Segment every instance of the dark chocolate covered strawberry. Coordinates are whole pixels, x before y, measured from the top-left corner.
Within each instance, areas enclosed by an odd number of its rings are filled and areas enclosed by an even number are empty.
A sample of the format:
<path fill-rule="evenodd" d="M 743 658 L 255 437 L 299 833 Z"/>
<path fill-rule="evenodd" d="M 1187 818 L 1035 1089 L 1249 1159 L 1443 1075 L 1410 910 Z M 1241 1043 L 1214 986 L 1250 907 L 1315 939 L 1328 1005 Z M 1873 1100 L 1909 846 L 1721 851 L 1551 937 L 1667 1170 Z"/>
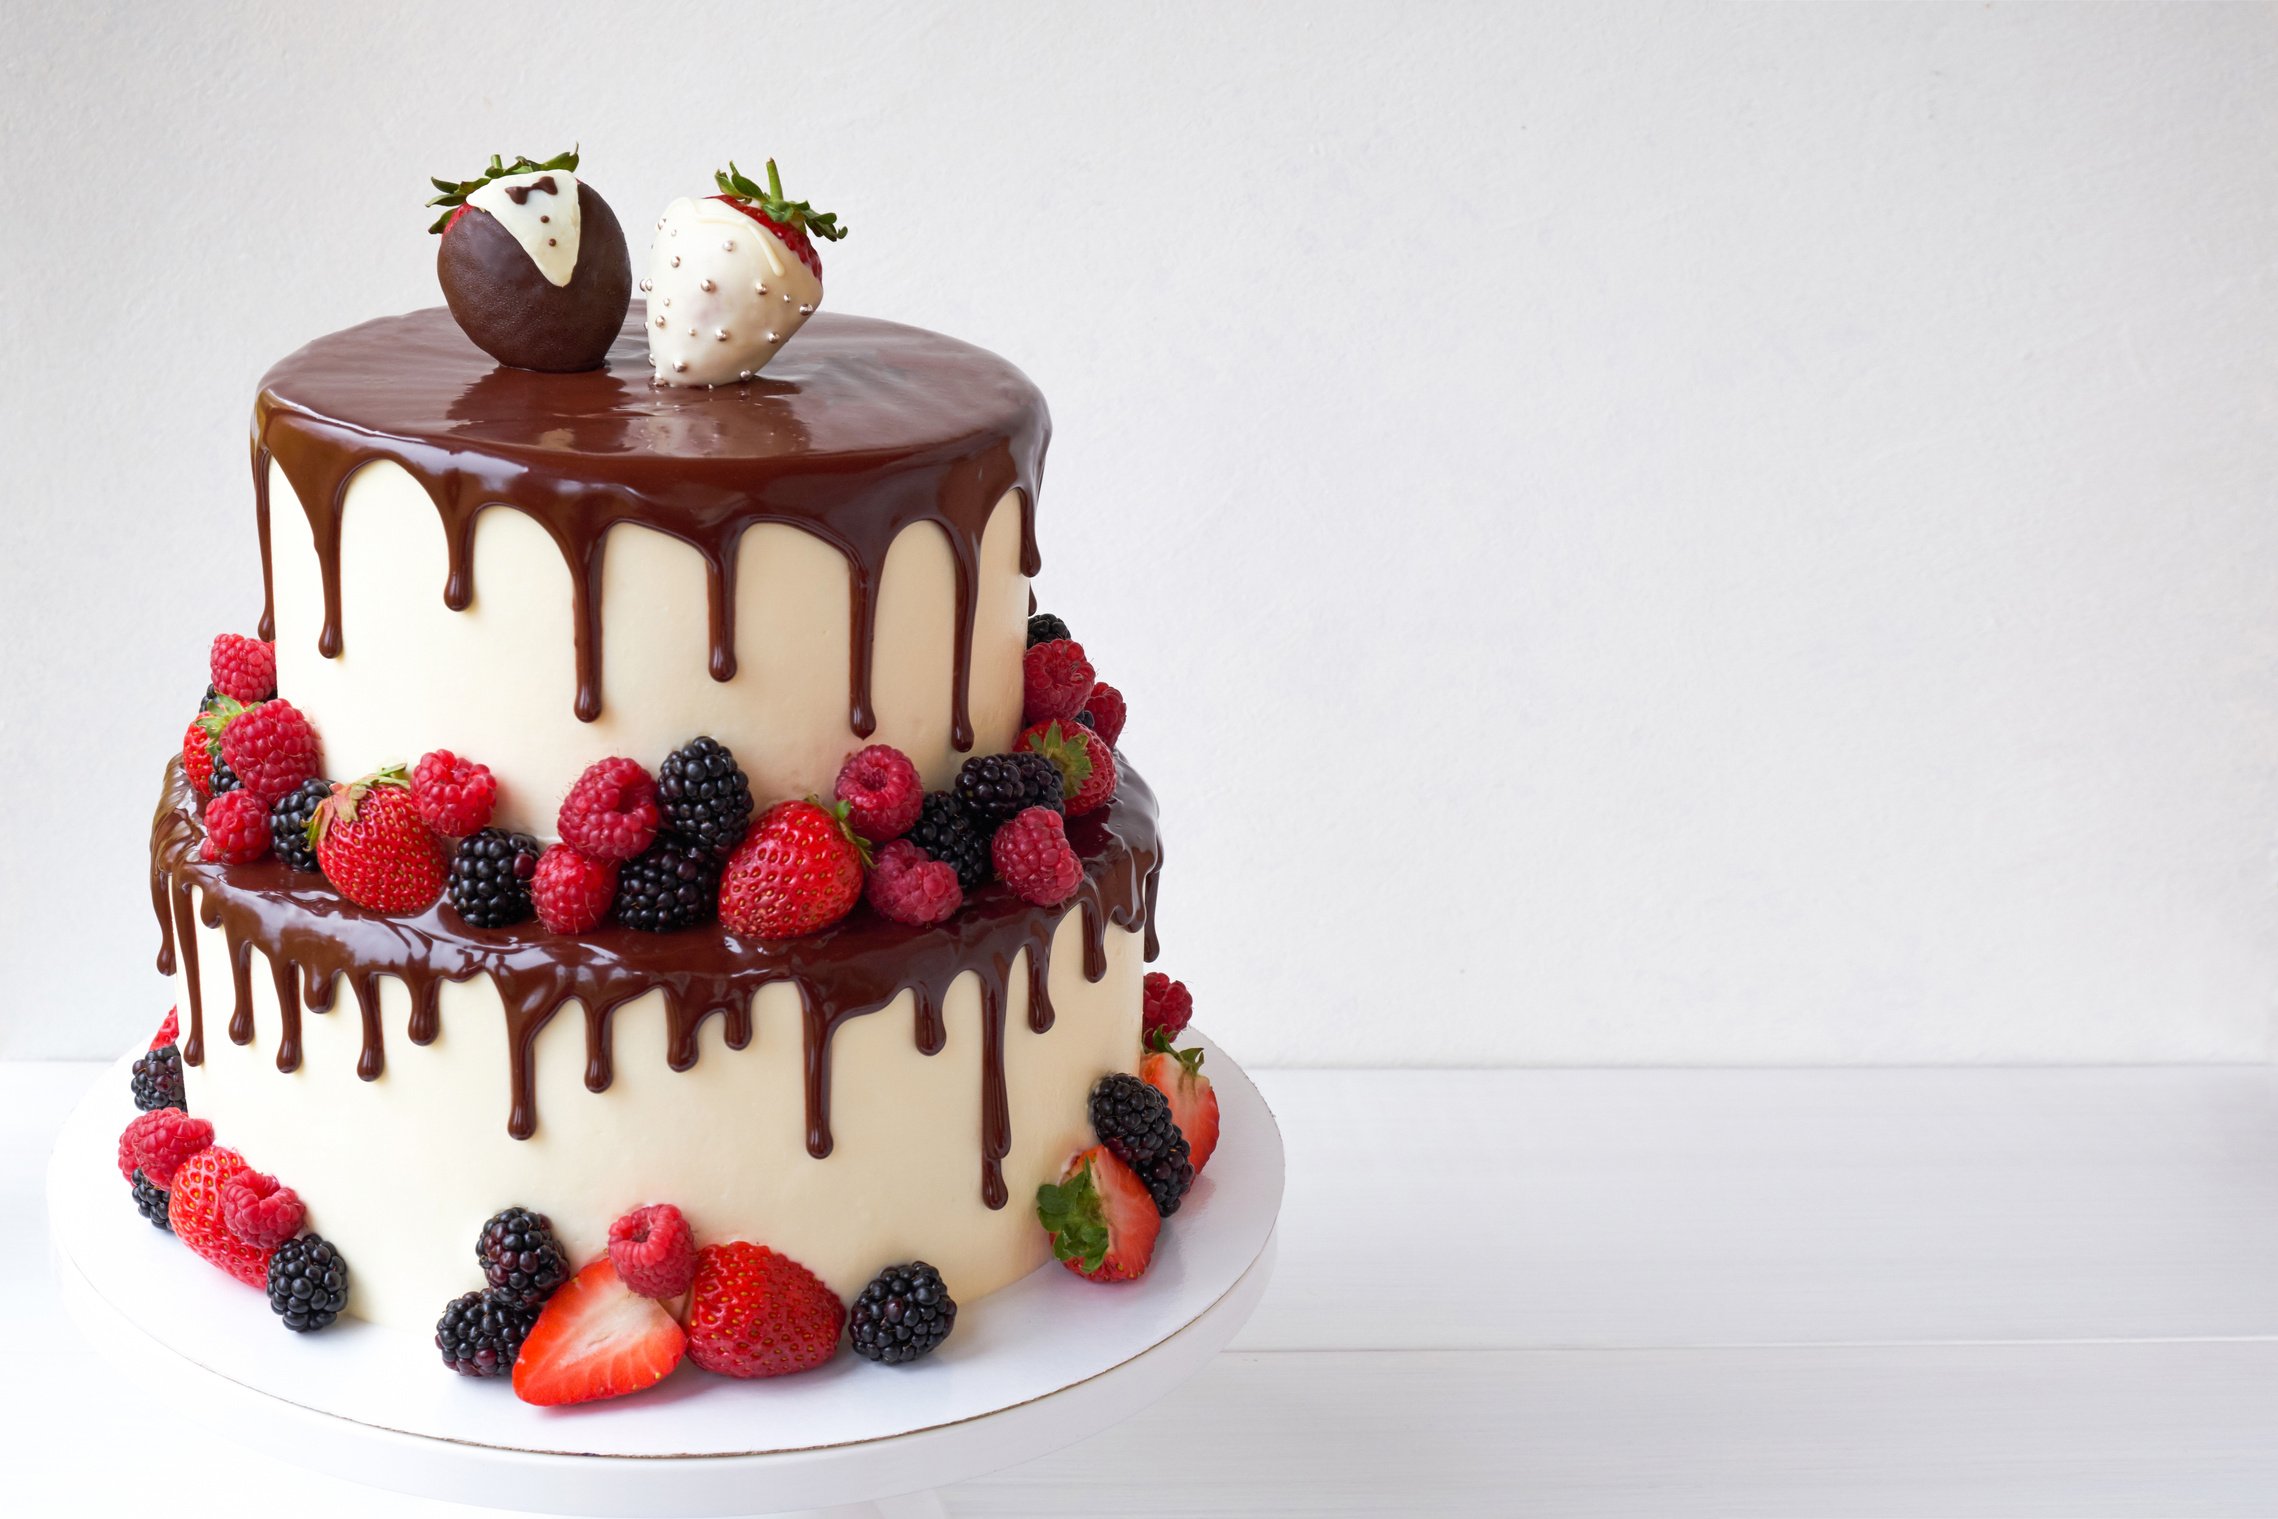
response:
<path fill-rule="evenodd" d="M 574 175 L 579 156 L 574 149 L 541 163 L 522 157 L 507 165 L 495 154 L 484 172 L 469 181 L 432 180 L 440 193 L 427 204 L 445 208 L 430 230 L 441 235 L 437 273 L 449 310 L 472 341 L 503 364 L 542 371 L 575 371 L 597 367 L 621 328 L 632 292 L 629 256 L 620 224 L 604 200 Z"/>

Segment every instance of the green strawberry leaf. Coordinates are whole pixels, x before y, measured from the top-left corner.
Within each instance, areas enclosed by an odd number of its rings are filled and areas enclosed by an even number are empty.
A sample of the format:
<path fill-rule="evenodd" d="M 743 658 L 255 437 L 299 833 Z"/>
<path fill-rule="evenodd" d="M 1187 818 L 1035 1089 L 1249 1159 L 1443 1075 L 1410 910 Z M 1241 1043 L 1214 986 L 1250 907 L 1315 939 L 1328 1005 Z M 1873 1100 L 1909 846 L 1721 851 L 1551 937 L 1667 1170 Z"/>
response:
<path fill-rule="evenodd" d="M 1065 725 L 1054 719 L 1039 733 L 1031 733 L 1026 740 L 1027 750 L 1046 756 L 1061 773 L 1064 798 L 1075 798 L 1092 775 L 1094 766 L 1089 756 L 1089 744 L 1075 729 L 1075 725 Z"/>
<path fill-rule="evenodd" d="M 848 229 L 840 226 L 834 213 L 818 213 L 805 201 L 792 202 L 784 196 L 776 163 L 771 158 L 767 163 L 768 186 L 764 189 L 741 173 L 731 159 L 727 170 L 715 172 L 715 184 L 724 195 L 752 203 L 771 221 L 784 227 L 804 229 L 815 237 L 834 242 L 845 237 Z"/>
<path fill-rule="evenodd" d="M 578 167 L 579 151 L 574 147 L 543 162 L 536 162 L 525 156 L 519 157 L 511 164 L 502 163 L 500 155 L 493 154 L 486 169 L 470 180 L 454 181 L 431 177 L 430 183 L 441 193 L 424 204 L 445 209 L 428 230 L 433 234 L 441 234 L 458 209 L 472 193 L 497 179 L 517 174 L 555 170 L 571 172 Z"/>
<path fill-rule="evenodd" d="M 1079 1171 L 1065 1183 L 1040 1185 L 1037 1195 L 1037 1209 L 1040 1222 L 1052 1236 L 1052 1248 L 1056 1259 L 1076 1262 L 1087 1275 L 1100 1269 L 1111 1243 L 1100 1196 L 1092 1180 L 1092 1164 L 1087 1158 Z"/>
<path fill-rule="evenodd" d="M 1204 1051 L 1199 1047 L 1183 1050 L 1173 1047 L 1172 1037 L 1167 1031 L 1159 1029 L 1147 1037 L 1146 1046 L 1150 1052 L 1172 1055 L 1180 1064 L 1188 1075 L 1198 1075 L 1204 1060 Z"/>

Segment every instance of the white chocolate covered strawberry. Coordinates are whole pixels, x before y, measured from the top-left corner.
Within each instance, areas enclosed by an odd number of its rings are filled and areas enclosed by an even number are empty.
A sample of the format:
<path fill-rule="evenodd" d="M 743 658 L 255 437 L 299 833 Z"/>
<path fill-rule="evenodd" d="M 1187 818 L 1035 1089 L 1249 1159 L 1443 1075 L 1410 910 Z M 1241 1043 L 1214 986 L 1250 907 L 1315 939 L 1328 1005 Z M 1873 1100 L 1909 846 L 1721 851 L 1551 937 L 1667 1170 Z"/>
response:
<path fill-rule="evenodd" d="M 784 198 L 776 165 L 770 160 L 764 190 L 733 166 L 715 176 L 721 195 L 674 201 L 659 220 L 651 246 L 649 274 L 640 286 L 646 294 L 649 347 L 657 381 L 673 385 L 712 386 L 752 379 L 781 349 L 822 301 L 822 268 L 812 238 L 834 241 L 846 235 L 835 216 Z"/>

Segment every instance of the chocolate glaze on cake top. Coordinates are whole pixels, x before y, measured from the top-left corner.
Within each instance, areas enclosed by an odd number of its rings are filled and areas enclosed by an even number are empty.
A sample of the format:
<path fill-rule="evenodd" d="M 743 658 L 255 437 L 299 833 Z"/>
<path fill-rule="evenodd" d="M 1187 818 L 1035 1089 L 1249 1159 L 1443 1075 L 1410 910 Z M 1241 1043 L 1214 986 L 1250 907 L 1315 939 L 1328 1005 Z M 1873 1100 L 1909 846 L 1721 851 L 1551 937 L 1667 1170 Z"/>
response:
<path fill-rule="evenodd" d="M 638 305 L 599 370 L 551 374 L 500 366 L 475 346 L 442 307 L 372 321 L 312 342 L 271 369 L 257 398 L 251 442 L 265 586 L 261 636 L 275 635 L 268 486 L 272 458 L 300 497 L 318 554 L 325 608 L 317 648 L 328 658 L 344 650 L 339 564 L 343 497 L 356 469 L 390 459 L 419 480 L 437 507 L 448 547 L 445 605 L 464 611 L 474 597 L 473 524 L 487 505 L 523 510 L 552 535 L 570 568 L 579 718 L 601 715 L 603 549 L 610 526 L 631 521 L 690 543 L 706 563 L 711 675 L 724 682 L 736 673 L 734 564 L 741 533 L 755 523 L 787 523 L 833 544 L 848 560 L 852 594 L 850 728 L 861 737 L 875 730 L 869 681 L 878 584 L 890 546 L 905 527 L 931 521 L 945 530 L 957 578 L 952 740 L 970 749 L 969 687 L 981 539 L 992 511 L 1009 490 L 1020 493 L 1022 573 L 1038 571 L 1033 509 L 1050 428 L 1043 396 L 1016 367 L 974 346 L 898 323 L 819 312 L 759 377 L 712 390 L 654 385 Z"/>

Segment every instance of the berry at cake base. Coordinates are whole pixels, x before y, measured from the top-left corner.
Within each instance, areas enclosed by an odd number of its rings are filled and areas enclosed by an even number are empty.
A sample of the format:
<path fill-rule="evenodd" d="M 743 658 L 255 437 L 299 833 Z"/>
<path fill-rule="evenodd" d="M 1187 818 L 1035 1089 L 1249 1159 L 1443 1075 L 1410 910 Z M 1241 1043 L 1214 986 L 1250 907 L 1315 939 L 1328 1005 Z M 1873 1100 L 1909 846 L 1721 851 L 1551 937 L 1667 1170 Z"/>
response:
<path fill-rule="evenodd" d="M 639 1393 L 686 1363 L 729 1376 L 784 1375 L 827 1361 L 843 1342 L 888 1367 L 929 1356 L 976 1301 L 1051 1258 L 1102 1283 L 1137 1278 L 1218 1135 L 1200 1055 L 1174 1048 L 1192 999 L 1150 973 L 1161 851 L 1154 798 L 1120 749 L 1127 706 L 1059 616 L 1031 613 L 1046 406 L 1018 369 L 971 345 L 892 323 L 816 312 L 834 218 L 734 170 L 656 219 L 637 305 L 618 223 L 568 153 L 436 184 L 445 308 L 382 318 L 314 342 L 272 368 L 255 397 L 251 463 L 262 608 L 255 635 L 221 634 L 152 825 L 150 886 L 177 1009 L 135 1068 L 136 1121 L 119 1143 L 127 1204 L 269 1298 L 285 1328 L 315 1333 L 344 1314 L 433 1333 L 441 1364 L 547 1404 Z"/>

